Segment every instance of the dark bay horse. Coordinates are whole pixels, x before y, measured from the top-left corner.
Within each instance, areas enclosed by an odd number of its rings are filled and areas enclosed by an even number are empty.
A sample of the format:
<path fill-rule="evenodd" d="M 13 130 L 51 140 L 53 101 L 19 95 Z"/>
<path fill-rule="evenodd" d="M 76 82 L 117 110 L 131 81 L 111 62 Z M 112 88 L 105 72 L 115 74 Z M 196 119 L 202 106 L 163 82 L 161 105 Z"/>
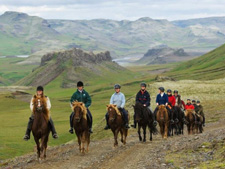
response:
<path fill-rule="evenodd" d="M 50 131 L 49 120 L 50 116 L 49 111 L 47 108 L 47 102 L 45 96 L 38 96 L 34 95 L 32 102 L 33 102 L 33 107 L 34 119 L 32 127 L 32 131 L 37 147 L 37 156 L 38 160 L 44 158 L 45 160 L 46 156 L 47 144 L 49 136 Z M 38 141 L 41 139 L 41 142 Z"/>
<path fill-rule="evenodd" d="M 168 135 L 168 133 L 169 121 L 170 121 L 166 107 L 163 105 L 159 105 L 158 108 L 157 116 L 156 117 L 157 121 L 159 124 L 160 128 L 160 132 L 162 136 L 162 138 L 166 139 Z"/>
<path fill-rule="evenodd" d="M 172 124 L 170 124 L 170 129 L 172 137 L 173 135 L 173 130 L 175 130 L 175 133 L 176 135 L 183 134 L 184 124 L 184 120 L 183 122 L 184 117 L 184 113 L 181 109 L 180 107 L 176 106 L 175 105 L 172 109 L 174 123 Z"/>
<path fill-rule="evenodd" d="M 73 102 L 72 105 L 72 110 L 74 113 L 73 122 L 73 126 L 75 130 L 76 135 L 77 135 L 79 147 L 80 152 L 84 154 L 84 153 L 89 151 L 90 137 L 90 135 L 87 120 L 87 110 L 84 104 L 85 103 L 79 102 Z M 85 143 L 86 145 L 86 151 L 85 148 Z"/>
<path fill-rule="evenodd" d="M 108 106 L 107 104 L 107 109 L 109 116 L 109 125 L 114 135 L 114 147 L 118 146 L 118 142 L 117 140 L 119 131 L 121 135 L 121 141 L 125 146 L 126 142 L 126 138 L 128 134 L 128 129 L 126 129 L 124 125 L 124 121 L 121 113 L 117 107 L 116 105 L 110 104 Z M 129 120 L 129 112 L 128 114 L 128 122 Z"/>
<path fill-rule="evenodd" d="M 143 133 L 144 137 L 143 142 L 146 142 L 146 127 L 148 127 L 150 131 L 150 141 L 152 141 L 153 125 L 153 120 L 152 113 L 148 108 L 144 106 L 140 103 L 137 103 L 134 105 L 133 106 L 135 114 L 135 120 L 138 124 L 138 130 L 139 140 L 142 141 L 141 132 L 140 133 L 141 128 L 143 129 Z"/>
<path fill-rule="evenodd" d="M 195 120 L 194 110 L 192 109 L 187 109 L 185 112 L 185 117 L 187 122 L 187 126 L 188 134 L 193 134 L 194 130 Z"/>

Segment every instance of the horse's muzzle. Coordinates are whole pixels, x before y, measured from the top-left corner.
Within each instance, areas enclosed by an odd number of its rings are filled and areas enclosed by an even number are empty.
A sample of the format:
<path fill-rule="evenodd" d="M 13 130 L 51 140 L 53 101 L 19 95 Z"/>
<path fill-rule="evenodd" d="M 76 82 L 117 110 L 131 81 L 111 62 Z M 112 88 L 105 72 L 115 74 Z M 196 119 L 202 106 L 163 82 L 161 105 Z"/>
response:
<path fill-rule="evenodd" d="M 112 122 L 116 119 L 114 118 L 110 118 L 109 121 Z"/>
<path fill-rule="evenodd" d="M 76 123 L 77 122 L 80 122 L 80 118 L 75 118 Z"/>

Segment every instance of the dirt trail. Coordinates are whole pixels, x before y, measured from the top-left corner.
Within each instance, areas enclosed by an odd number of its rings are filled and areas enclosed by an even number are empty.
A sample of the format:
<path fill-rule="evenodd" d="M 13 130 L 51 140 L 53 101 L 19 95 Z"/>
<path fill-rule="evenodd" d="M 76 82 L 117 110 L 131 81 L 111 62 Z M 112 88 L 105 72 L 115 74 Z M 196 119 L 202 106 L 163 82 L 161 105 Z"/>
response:
<path fill-rule="evenodd" d="M 21 157 L 16 158 L 2 168 L 41 168 L 45 169 L 50 168 L 86 168 L 93 169 L 91 168 L 100 169 L 117 169 L 156 168 L 176 168 L 173 164 L 168 162 L 165 158 L 169 151 L 181 151 L 185 149 L 191 148 L 198 147 L 204 142 L 211 141 L 216 138 L 225 139 L 225 125 L 222 120 L 219 122 L 207 124 L 204 130 L 205 130 L 203 134 L 194 135 L 188 136 L 186 133 L 186 126 L 184 136 L 175 136 L 171 137 L 166 140 L 163 140 L 160 135 L 154 136 L 151 143 L 148 139 L 146 143 L 140 142 L 138 140 L 137 134 L 135 133 L 131 134 L 128 138 L 126 147 L 119 143 L 119 147 L 113 149 L 113 139 L 106 140 L 100 141 L 92 141 L 90 145 L 90 152 L 82 156 L 78 150 L 77 143 L 64 144 L 60 146 L 56 147 L 52 147 L 48 149 L 47 154 L 47 159 L 40 163 L 36 160 L 36 153 L 32 153 Z M 184 168 L 188 168 L 190 167 L 188 163 L 184 163 L 181 167 Z M 202 161 L 200 161 L 193 163 L 196 165 Z"/>

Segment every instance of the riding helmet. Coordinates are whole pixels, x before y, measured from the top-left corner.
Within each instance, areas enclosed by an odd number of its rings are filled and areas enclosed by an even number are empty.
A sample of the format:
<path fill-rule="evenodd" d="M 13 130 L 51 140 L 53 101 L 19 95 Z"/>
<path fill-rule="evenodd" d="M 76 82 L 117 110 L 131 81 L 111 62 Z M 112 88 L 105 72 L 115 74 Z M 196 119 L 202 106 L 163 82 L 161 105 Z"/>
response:
<path fill-rule="evenodd" d="M 44 91 L 44 88 L 42 86 L 38 86 L 36 91 Z"/>
<path fill-rule="evenodd" d="M 158 89 L 162 92 L 166 91 L 165 90 L 164 87 L 159 87 Z"/>
<path fill-rule="evenodd" d="M 114 87 L 114 89 L 120 89 L 122 87 L 118 84 L 115 84 Z"/>
<path fill-rule="evenodd" d="M 146 83 L 144 82 L 143 82 L 139 85 L 142 87 L 146 87 Z"/>
<path fill-rule="evenodd" d="M 194 100 L 192 100 L 192 102 L 197 102 Z"/>
<path fill-rule="evenodd" d="M 199 99 L 197 102 L 198 103 L 200 103 Z"/>
<path fill-rule="evenodd" d="M 191 99 L 187 99 L 187 101 L 191 101 Z"/>
<path fill-rule="evenodd" d="M 84 86 L 82 81 L 78 81 L 80 82 L 77 82 L 77 87 L 83 87 Z"/>
<path fill-rule="evenodd" d="M 173 90 L 169 89 L 168 88 L 167 93 L 172 93 L 172 91 Z"/>
<path fill-rule="evenodd" d="M 174 90 L 174 93 L 178 93 L 178 90 Z"/>

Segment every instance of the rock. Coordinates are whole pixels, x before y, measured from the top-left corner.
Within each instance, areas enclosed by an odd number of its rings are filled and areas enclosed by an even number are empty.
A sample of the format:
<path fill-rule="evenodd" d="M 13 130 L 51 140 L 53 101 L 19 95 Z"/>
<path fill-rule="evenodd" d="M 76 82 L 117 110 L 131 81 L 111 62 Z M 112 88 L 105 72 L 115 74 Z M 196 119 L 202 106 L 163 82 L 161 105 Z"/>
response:
<path fill-rule="evenodd" d="M 175 79 L 170 77 L 162 76 L 157 75 L 155 78 L 155 81 L 159 82 L 168 81 L 177 81 Z"/>

